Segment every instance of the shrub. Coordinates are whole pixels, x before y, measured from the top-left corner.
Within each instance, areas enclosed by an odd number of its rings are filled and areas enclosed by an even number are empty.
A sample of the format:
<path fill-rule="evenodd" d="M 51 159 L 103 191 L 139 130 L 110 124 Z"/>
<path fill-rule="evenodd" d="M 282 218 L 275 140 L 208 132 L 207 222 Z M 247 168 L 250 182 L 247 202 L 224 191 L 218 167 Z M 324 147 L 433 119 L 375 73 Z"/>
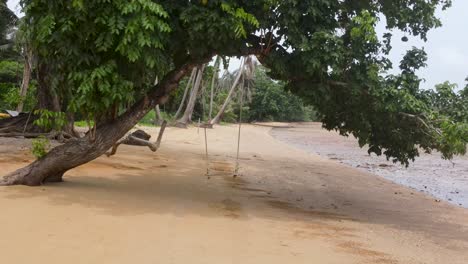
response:
<path fill-rule="evenodd" d="M 50 141 L 46 138 L 43 136 L 41 136 L 33 140 L 32 141 L 32 147 L 31 151 L 34 156 L 38 159 L 39 159 L 45 156 L 48 152 L 50 148 Z"/>

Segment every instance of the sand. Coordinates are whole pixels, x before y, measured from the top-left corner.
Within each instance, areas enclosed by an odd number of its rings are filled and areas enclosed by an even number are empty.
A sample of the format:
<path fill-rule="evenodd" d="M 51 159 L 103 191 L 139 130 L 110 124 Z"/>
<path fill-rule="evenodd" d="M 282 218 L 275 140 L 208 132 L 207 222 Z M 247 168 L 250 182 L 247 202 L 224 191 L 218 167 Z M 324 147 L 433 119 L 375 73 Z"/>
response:
<path fill-rule="evenodd" d="M 221 126 L 208 131 L 210 161 L 204 159 L 204 130 L 168 128 L 159 152 L 154 153 L 142 147 L 122 146 L 113 158 L 102 157 L 67 173 L 64 183 L 35 187 L 14 186 L 0 188 L 0 225 L 3 229 L 0 238 L 0 263 L 97 263 L 333 263 L 437 263 L 466 264 L 468 257 L 468 211 L 443 202 L 437 203 L 433 198 L 363 171 L 357 170 L 290 146 L 271 137 L 269 127 L 245 125 L 242 134 L 240 175 L 234 178 L 237 127 L 233 126 Z M 3 174 L 16 169 L 32 160 L 25 140 L 0 139 L 0 168 Z M 147 129 L 156 137 L 157 129 Z"/>

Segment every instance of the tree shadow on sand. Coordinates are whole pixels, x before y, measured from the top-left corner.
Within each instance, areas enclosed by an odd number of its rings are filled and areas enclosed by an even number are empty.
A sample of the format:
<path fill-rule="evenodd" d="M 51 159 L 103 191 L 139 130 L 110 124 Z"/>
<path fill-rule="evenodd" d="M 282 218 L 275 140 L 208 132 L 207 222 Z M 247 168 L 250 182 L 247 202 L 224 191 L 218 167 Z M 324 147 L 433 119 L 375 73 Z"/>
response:
<path fill-rule="evenodd" d="M 245 167 L 260 168 L 264 166 L 277 167 L 278 175 L 268 175 L 276 180 L 273 184 L 265 185 L 256 181 L 255 175 L 235 178 L 231 177 L 232 164 L 224 161 L 213 162 L 213 174 L 207 178 L 203 161 L 198 157 L 194 157 L 182 166 L 175 166 L 174 161 L 153 163 L 144 167 L 126 165 L 115 161 L 96 163 L 92 170 L 77 170 L 67 175 L 63 183 L 48 185 L 36 188 L 22 187 L 6 187 L 5 197 L 11 199 L 25 199 L 46 198 L 56 210 L 69 206 L 82 206 L 98 212 L 115 216 L 132 216 L 146 214 L 171 214 L 182 217 L 193 214 L 205 217 L 228 217 L 238 221 L 247 221 L 250 217 L 265 218 L 278 222 L 292 221 L 306 223 L 310 229 L 327 229 L 345 236 L 353 236 L 352 230 L 339 224 L 344 221 L 367 223 L 386 226 L 399 230 L 416 231 L 438 241 L 458 240 L 468 242 L 468 230 L 459 224 L 448 222 L 441 222 L 439 218 L 433 217 L 432 212 L 416 212 L 413 204 L 403 204 L 391 207 L 399 210 L 389 211 L 382 208 L 382 201 L 388 198 L 383 194 L 373 193 L 374 200 L 366 200 L 366 193 L 357 194 L 352 188 L 343 188 L 343 184 L 334 182 L 332 177 L 326 173 L 327 167 L 315 167 L 308 163 L 292 161 L 287 166 L 299 166 L 310 171 L 312 175 L 326 181 L 326 187 L 320 189 L 307 179 L 294 190 L 295 198 L 303 194 L 313 200 L 328 196 L 334 197 L 335 201 L 334 207 L 329 208 L 322 206 L 309 207 L 288 198 L 282 190 L 285 181 L 284 170 L 272 160 L 267 164 L 263 161 L 248 160 L 244 161 Z M 110 167 L 113 177 L 99 177 L 102 167 Z M 360 174 L 349 176 L 350 181 L 357 180 Z M 397 196 L 392 203 L 404 203 Z M 252 174 L 263 173 L 253 170 Z M 327 235 L 322 232 L 313 235 Z"/>

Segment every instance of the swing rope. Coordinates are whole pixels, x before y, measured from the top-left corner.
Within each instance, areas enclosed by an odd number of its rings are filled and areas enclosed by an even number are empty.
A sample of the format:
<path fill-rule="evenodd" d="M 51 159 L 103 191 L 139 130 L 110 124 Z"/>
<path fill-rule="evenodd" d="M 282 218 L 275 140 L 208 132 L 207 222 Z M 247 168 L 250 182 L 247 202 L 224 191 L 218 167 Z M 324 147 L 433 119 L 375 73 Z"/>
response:
<path fill-rule="evenodd" d="M 239 161 L 240 155 L 240 144 L 241 134 L 242 124 L 243 102 L 244 98 L 245 80 L 245 76 L 246 75 L 242 74 L 242 81 L 240 89 L 240 100 L 239 117 L 238 124 L 239 124 L 238 128 L 237 143 L 236 162 L 235 171 L 234 169 L 233 177 L 237 177 L 239 174 L 240 165 Z M 207 133 L 207 129 L 208 128 L 204 127 L 205 150 L 206 168 L 207 171 L 206 174 L 207 177 L 210 178 L 209 161 L 208 146 Z M 249 90 L 250 83 L 248 83 L 248 88 Z"/>
<path fill-rule="evenodd" d="M 239 119 L 239 125 L 238 132 L 237 145 L 236 164 L 236 165 L 233 177 L 234 175 L 234 177 L 238 176 L 240 167 L 239 161 L 240 145 L 241 132 L 242 124 L 242 119 L 243 103 L 244 91 L 245 77 L 243 73 L 242 75 L 242 83 L 240 91 L 240 100 Z"/>
<path fill-rule="evenodd" d="M 205 148 L 206 164 L 206 176 L 209 177 L 210 177 L 209 164 L 208 146 L 207 139 L 207 129 L 208 128 L 204 127 L 204 132 L 205 144 Z"/>

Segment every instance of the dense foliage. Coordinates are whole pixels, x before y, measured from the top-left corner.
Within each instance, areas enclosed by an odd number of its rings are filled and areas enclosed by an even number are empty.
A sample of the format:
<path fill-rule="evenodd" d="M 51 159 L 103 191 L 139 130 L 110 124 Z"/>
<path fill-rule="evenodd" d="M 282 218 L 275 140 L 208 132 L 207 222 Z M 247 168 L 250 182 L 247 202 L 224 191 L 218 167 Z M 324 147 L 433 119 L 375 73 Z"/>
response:
<path fill-rule="evenodd" d="M 256 73 L 253 85 L 251 100 L 248 102 L 246 115 L 250 121 L 284 121 L 288 122 L 301 121 L 316 121 L 315 112 L 311 106 L 305 106 L 301 98 L 285 90 L 283 83 L 274 81 L 267 76 L 264 68 L 259 68 Z"/>
<path fill-rule="evenodd" d="M 415 0 L 399 1 L 377 0 L 368 1 L 314 0 L 249 0 L 171 1 L 77 0 L 69 1 L 23 0 L 32 43 L 38 54 L 40 72 L 47 75 L 47 87 L 70 105 L 66 110 L 80 114 L 95 121 L 96 127 L 111 122 L 121 114 L 131 111 L 149 111 L 153 104 L 135 103 L 158 94 L 170 93 L 173 89 L 163 85 L 175 74 L 185 71 L 195 65 L 208 62 L 214 55 L 227 56 L 255 55 L 268 70 L 271 77 L 284 83 L 287 89 L 298 95 L 314 106 L 327 129 L 335 129 L 344 135 L 352 134 L 358 138 L 361 145 L 369 145 L 369 151 L 405 163 L 417 156 L 420 148 L 427 152 L 437 148 L 448 158 L 465 152 L 467 140 L 463 136 L 464 121 L 432 108 L 422 97 L 415 71 L 424 65 L 425 54 L 417 49 L 410 50 L 401 63 L 401 75 L 387 76 L 386 72 L 392 65 L 386 57 L 391 47 L 391 34 L 387 32 L 381 42 L 374 29 L 380 16 L 385 16 L 388 29 L 397 28 L 425 40 L 429 29 L 440 26 L 440 21 L 433 15 L 437 7 L 450 7 L 451 0 Z M 162 81 L 160 85 L 152 85 L 157 76 Z"/>
<path fill-rule="evenodd" d="M 6 1 L 1 1 L 0 4 L 0 110 L 4 110 L 7 109 L 12 110 L 16 109 L 20 101 L 24 101 L 24 110 L 31 110 L 35 104 L 35 82 L 33 82 L 25 98 L 20 98 L 20 88 L 22 79 L 24 59 L 21 53 L 21 39 L 19 29 L 20 20 L 16 16 L 6 5 Z"/>
<path fill-rule="evenodd" d="M 15 25 L 17 18 L 15 14 L 7 7 L 7 0 L 1 0 L 0 3 L 0 50 L 5 48 L 5 44 L 9 43 L 7 36 L 10 31 Z"/>

